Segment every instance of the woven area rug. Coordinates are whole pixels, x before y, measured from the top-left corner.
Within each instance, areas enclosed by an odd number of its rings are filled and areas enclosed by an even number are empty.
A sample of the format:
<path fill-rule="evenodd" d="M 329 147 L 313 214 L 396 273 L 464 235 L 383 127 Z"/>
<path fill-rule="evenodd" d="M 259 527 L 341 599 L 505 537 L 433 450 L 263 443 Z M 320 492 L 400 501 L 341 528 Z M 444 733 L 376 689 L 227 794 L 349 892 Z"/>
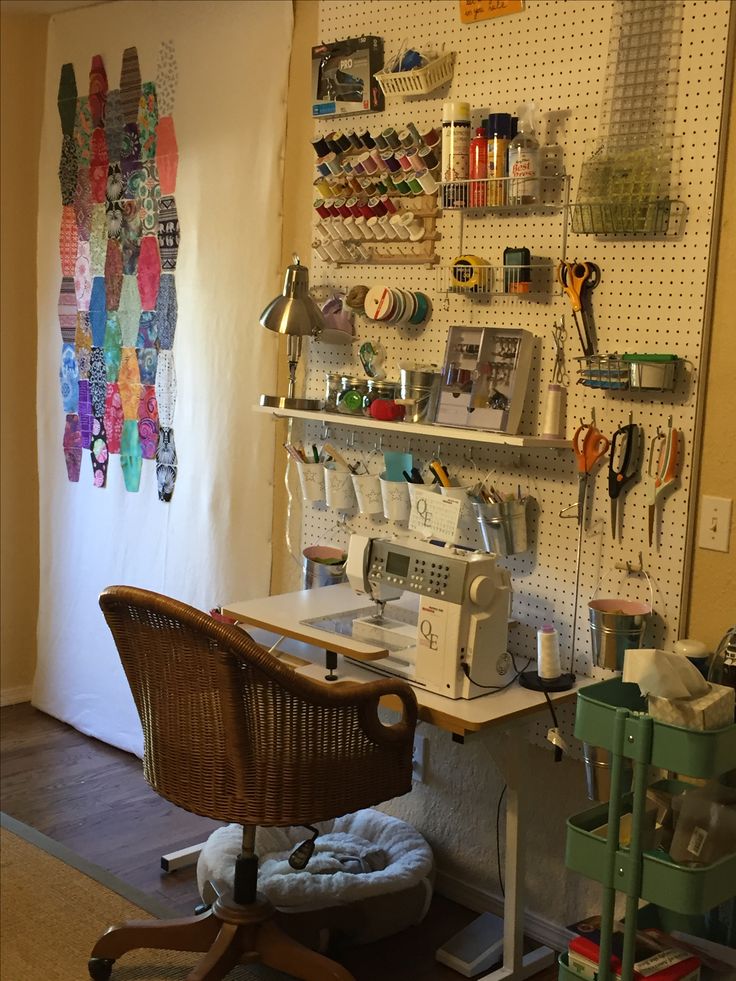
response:
<path fill-rule="evenodd" d="M 36 831 L 3 814 L 0 835 L 0 861 L 2 898 L 0 904 L 0 977 L 5 981 L 83 981 L 88 978 L 87 961 L 96 939 L 112 924 L 126 920 L 171 915 L 154 900 Z M 197 954 L 142 950 L 130 952 L 116 962 L 110 981 L 181 981 L 196 963 Z M 227 975 L 227 981 L 290 981 L 289 976 L 265 968 L 240 966 Z"/>

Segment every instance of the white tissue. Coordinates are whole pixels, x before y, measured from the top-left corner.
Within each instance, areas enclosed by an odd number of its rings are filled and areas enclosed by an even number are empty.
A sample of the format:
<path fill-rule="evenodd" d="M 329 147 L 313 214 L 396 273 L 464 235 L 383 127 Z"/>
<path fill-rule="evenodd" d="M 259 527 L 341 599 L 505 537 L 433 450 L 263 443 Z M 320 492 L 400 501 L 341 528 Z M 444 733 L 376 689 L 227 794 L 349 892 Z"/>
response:
<path fill-rule="evenodd" d="M 651 695 L 668 699 L 687 699 L 699 697 L 707 693 L 710 688 L 703 676 L 693 664 L 681 655 L 656 649 L 630 649 L 625 652 L 622 680 L 638 684 L 643 696 Z"/>

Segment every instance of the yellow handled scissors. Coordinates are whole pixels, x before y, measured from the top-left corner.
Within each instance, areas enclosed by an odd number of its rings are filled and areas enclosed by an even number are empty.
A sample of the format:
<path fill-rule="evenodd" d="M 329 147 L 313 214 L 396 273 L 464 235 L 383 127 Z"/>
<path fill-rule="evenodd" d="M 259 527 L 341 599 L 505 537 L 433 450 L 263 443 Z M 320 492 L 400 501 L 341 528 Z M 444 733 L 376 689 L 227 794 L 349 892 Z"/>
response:
<path fill-rule="evenodd" d="M 557 274 L 558 281 L 571 302 L 573 317 L 584 354 L 588 358 L 594 353 L 594 345 L 591 338 L 582 302 L 584 288 L 594 289 L 598 285 L 600 274 L 597 266 L 590 262 L 578 262 L 570 263 L 563 261 L 558 265 Z"/>

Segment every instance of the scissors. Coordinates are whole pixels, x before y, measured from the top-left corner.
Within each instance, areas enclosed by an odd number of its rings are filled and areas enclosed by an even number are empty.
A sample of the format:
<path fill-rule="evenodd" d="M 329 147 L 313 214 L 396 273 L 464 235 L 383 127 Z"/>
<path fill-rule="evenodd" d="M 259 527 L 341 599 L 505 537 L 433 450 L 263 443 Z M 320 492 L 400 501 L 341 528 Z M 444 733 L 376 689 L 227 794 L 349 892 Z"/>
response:
<path fill-rule="evenodd" d="M 610 445 L 609 441 L 596 427 L 594 422 L 587 424 L 583 424 L 577 429 L 573 438 L 573 447 L 577 461 L 579 482 L 578 501 L 578 524 L 582 525 L 584 519 L 586 494 L 590 474 L 597 461 L 605 455 Z"/>
<path fill-rule="evenodd" d="M 555 359 L 553 369 L 552 379 L 554 384 L 562 385 L 566 385 L 569 380 L 569 376 L 566 369 L 564 347 L 566 336 L 566 330 L 564 320 L 564 316 L 562 316 L 559 321 L 555 320 L 552 330 L 553 341 L 555 346 Z"/>
<path fill-rule="evenodd" d="M 631 421 L 631 416 L 628 424 L 617 429 L 612 438 L 611 442 L 608 475 L 608 486 L 611 503 L 611 522 L 612 538 L 616 538 L 617 528 L 618 499 L 623 489 L 635 479 L 639 466 L 639 427 Z"/>
<path fill-rule="evenodd" d="M 679 457 L 679 447 L 680 435 L 678 430 L 672 426 L 672 416 L 668 421 L 668 430 L 666 434 L 659 431 L 653 439 L 650 447 L 648 467 L 649 497 L 648 519 L 649 539 L 650 548 L 653 543 L 657 501 L 663 494 L 666 488 L 675 481 Z M 655 468 L 655 450 L 657 454 L 657 462 Z"/>
<path fill-rule="evenodd" d="M 570 263 L 563 261 L 559 264 L 557 271 L 558 280 L 571 303 L 574 320 L 584 355 L 588 357 L 594 354 L 595 349 L 590 334 L 585 313 L 582 304 L 583 288 L 594 289 L 600 281 L 600 270 L 595 264 L 590 262 Z"/>

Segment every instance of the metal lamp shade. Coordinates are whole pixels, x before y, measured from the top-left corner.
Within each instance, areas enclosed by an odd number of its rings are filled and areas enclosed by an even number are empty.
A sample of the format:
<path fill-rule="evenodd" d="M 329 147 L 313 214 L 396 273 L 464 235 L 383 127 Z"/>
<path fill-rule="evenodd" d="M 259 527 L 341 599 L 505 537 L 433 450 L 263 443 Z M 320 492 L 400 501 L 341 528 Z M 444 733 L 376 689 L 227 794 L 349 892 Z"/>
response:
<path fill-rule="evenodd" d="M 274 332 L 287 336 L 287 353 L 289 364 L 289 378 L 288 393 L 287 397 L 261 395 L 260 404 L 265 407 L 316 410 L 321 409 L 322 404 L 319 400 L 298 398 L 294 396 L 296 368 L 301 352 L 302 340 L 304 336 L 318 337 L 325 326 L 323 315 L 308 293 L 309 285 L 308 269 L 302 266 L 296 255 L 293 263 L 287 267 L 282 294 L 274 299 L 264 310 L 260 318 L 261 325 Z"/>

